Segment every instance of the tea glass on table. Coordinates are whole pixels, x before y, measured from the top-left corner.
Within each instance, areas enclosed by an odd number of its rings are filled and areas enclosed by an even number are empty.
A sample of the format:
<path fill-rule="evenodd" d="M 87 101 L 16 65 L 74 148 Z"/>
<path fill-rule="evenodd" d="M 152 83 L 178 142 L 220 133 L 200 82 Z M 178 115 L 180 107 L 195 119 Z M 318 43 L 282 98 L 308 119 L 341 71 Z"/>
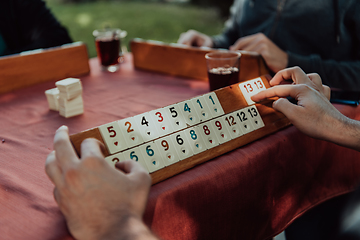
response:
<path fill-rule="evenodd" d="M 119 64 L 124 61 L 123 55 L 121 49 L 121 40 L 127 36 L 127 32 L 120 29 L 112 29 L 108 29 L 96 30 L 93 31 L 93 35 L 95 38 L 97 53 L 100 63 L 103 69 L 110 72 L 116 72 L 119 68 Z"/>
<path fill-rule="evenodd" d="M 207 65 L 208 75 L 210 90 L 211 91 L 231 85 L 239 82 L 240 62 L 241 53 L 233 51 L 220 50 L 222 51 L 216 51 L 208 53 L 205 56 L 206 61 Z"/>

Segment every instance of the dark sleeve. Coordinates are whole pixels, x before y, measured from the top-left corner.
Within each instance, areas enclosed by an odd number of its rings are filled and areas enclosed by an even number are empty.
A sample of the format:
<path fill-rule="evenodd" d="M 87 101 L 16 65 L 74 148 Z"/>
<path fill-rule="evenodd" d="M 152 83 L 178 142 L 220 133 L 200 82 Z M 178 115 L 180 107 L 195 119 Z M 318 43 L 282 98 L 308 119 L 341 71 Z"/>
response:
<path fill-rule="evenodd" d="M 225 27 L 222 33 L 222 34 L 214 36 L 212 38 L 214 45 L 215 48 L 222 48 L 227 49 L 241 37 L 240 34 L 240 29 L 239 24 L 240 18 L 242 14 L 241 13 L 243 5 L 243 1 L 241 0 L 239 1 L 234 1 L 234 3 L 231 10 L 231 14 L 230 19 L 226 22 Z"/>
<path fill-rule="evenodd" d="M 301 67 L 306 73 L 311 73 L 316 72 L 320 75 L 324 84 L 334 88 L 338 88 L 346 90 L 360 91 L 360 4 L 356 3 L 355 4 L 352 9 L 353 11 L 351 24 L 352 24 L 353 31 L 355 42 L 357 43 L 354 52 L 354 60 L 350 61 L 336 61 L 331 59 L 325 60 L 318 55 L 303 56 L 289 52 L 288 53 L 289 59 L 288 63 L 288 67 L 297 66 Z"/>
<path fill-rule="evenodd" d="M 41 48 L 47 48 L 57 46 L 68 43 L 71 43 L 72 41 L 67 31 L 55 18 L 42 0 L 13 0 L 13 26 L 16 30 L 16 33 L 9 37 L 14 37 L 8 44 L 10 49 L 10 53 L 18 53 L 22 51 L 31 50 Z"/>

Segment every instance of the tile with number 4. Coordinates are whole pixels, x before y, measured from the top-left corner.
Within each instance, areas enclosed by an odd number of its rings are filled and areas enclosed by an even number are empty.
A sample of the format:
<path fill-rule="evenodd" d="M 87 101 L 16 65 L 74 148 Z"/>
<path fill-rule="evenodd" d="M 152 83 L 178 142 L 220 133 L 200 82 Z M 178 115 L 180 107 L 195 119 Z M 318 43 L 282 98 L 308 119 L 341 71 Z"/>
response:
<path fill-rule="evenodd" d="M 227 127 L 226 128 L 226 124 L 222 118 L 216 118 L 218 119 L 211 120 L 209 123 L 209 125 L 213 128 L 216 135 L 220 143 L 221 144 L 227 142 L 231 140 L 231 135 Z"/>
<path fill-rule="evenodd" d="M 243 133 L 242 129 L 240 125 L 241 122 L 240 121 L 236 119 L 236 114 L 234 113 L 229 113 L 222 117 L 222 119 L 224 122 L 224 124 L 229 131 L 232 139 L 234 139 L 243 135 Z"/>
<path fill-rule="evenodd" d="M 255 129 L 258 129 L 265 126 L 263 121 L 255 105 L 254 105 L 247 108 L 247 112 L 249 115 L 253 125 Z"/>
<path fill-rule="evenodd" d="M 171 133 L 173 130 L 171 123 L 171 118 L 166 110 L 167 109 L 162 108 L 160 109 L 154 110 L 149 112 L 149 114 L 155 124 L 157 131 L 158 132 L 160 137 Z"/>
<path fill-rule="evenodd" d="M 178 131 L 186 128 L 187 127 L 185 119 L 181 112 L 182 112 L 180 108 L 177 104 L 175 104 L 163 108 L 165 111 L 166 112 L 169 114 L 170 124 L 172 127 L 173 131 Z"/>
<path fill-rule="evenodd" d="M 108 149 L 110 154 L 111 154 L 122 151 L 128 147 L 124 138 L 122 135 L 119 125 L 115 122 L 113 122 L 100 126 L 99 127 L 100 132 L 105 143 Z"/>
<path fill-rule="evenodd" d="M 207 150 L 204 140 L 199 132 L 199 129 L 195 127 L 192 127 L 185 130 L 184 131 L 186 137 L 190 144 L 190 146 L 195 155 L 196 154 L 197 154 Z"/>
<path fill-rule="evenodd" d="M 258 78 L 243 82 L 239 84 L 239 87 L 244 97 L 248 104 L 249 105 L 255 104 L 255 102 L 251 100 L 251 97 L 256 94 L 264 90 L 266 90 L 266 88 L 261 78 Z"/>
<path fill-rule="evenodd" d="M 180 160 L 182 160 L 190 157 L 194 154 L 191 148 L 189 140 L 186 138 L 186 134 L 185 131 L 181 131 L 170 135 L 170 136 L 175 145 L 175 148 Z"/>
<path fill-rule="evenodd" d="M 133 118 L 135 121 L 145 142 L 153 140 L 159 137 L 158 131 L 157 131 L 155 123 L 152 118 L 151 118 L 149 113 L 145 113 L 134 116 Z"/>
<path fill-rule="evenodd" d="M 105 158 L 105 161 L 111 165 L 111 166 L 115 167 L 115 164 L 118 162 L 124 161 L 124 158 L 123 153 L 116 153 L 116 154 L 109 156 Z"/>
<path fill-rule="evenodd" d="M 252 122 L 246 108 L 243 109 L 239 110 L 235 112 L 237 119 L 239 122 L 241 128 L 244 134 L 246 134 L 255 130 L 254 125 L 253 127 Z"/>
<path fill-rule="evenodd" d="M 177 104 L 179 107 L 185 120 L 188 125 L 192 126 L 196 124 L 200 123 L 200 118 L 191 100 L 186 100 L 188 101 L 184 101 Z"/>
<path fill-rule="evenodd" d="M 165 136 L 167 137 L 163 137 L 155 141 L 155 145 L 156 145 L 159 151 L 165 165 L 166 166 L 168 166 L 175 163 L 179 161 L 180 159 L 177 152 L 175 148 L 176 145 L 175 144 L 172 140 L 170 136 Z"/>
<path fill-rule="evenodd" d="M 123 159 L 126 160 L 130 160 L 138 162 L 141 165 L 149 172 L 150 172 L 145 161 L 142 153 L 142 149 L 138 148 L 140 147 L 136 147 L 131 149 L 130 149 L 123 152 Z"/>
<path fill-rule="evenodd" d="M 142 144 L 144 141 L 142 137 L 139 129 L 135 123 L 135 120 L 131 117 L 132 118 L 128 118 L 120 120 L 117 122 L 127 144 L 127 145 L 129 148 Z"/>
<path fill-rule="evenodd" d="M 201 124 L 198 126 L 197 127 L 200 134 L 207 148 L 208 149 L 212 148 L 216 146 L 220 143 L 216 135 L 215 129 L 210 124 L 210 122 L 206 122 L 208 123 Z"/>
<path fill-rule="evenodd" d="M 150 173 L 154 172 L 165 167 L 165 165 L 163 161 L 162 156 L 159 151 L 154 142 L 148 142 L 150 143 L 146 143 L 138 147 L 142 154 L 144 160 L 147 166 Z"/>

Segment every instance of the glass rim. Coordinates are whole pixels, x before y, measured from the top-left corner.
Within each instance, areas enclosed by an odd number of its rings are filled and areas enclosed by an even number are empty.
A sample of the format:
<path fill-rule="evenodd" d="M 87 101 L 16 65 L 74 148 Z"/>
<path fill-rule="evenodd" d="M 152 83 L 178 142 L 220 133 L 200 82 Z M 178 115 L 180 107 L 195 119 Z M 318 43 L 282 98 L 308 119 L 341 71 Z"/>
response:
<path fill-rule="evenodd" d="M 93 34 L 94 37 L 99 37 L 102 35 L 100 34 L 110 33 L 114 33 L 120 37 L 121 38 L 125 38 L 127 35 L 127 31 L 119 29 L 120 28 L 105 28 L 103 29 L 95 29 L 92 34 Z"/>
<path fill-rule="evenodd" d="M 236 58 L 240 58 L 242 54 L 240 52 L 236 51 L 223 50 L 219 50 L 217 51 L 213 51 L 205 54 L 205 58 L 208 60 L 209 59 L 215 59 L 228 60 Z M 226 54 L 234 54 L 233 56 L 225 57 L 220 57 L 210 56 L 213 55 L 217 55 Z"/>

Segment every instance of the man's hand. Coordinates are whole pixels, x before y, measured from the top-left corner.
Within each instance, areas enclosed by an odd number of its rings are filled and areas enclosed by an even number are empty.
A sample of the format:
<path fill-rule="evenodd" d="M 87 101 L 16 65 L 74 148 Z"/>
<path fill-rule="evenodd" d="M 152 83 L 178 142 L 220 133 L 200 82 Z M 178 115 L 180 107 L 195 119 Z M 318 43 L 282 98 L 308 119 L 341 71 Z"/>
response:
<path fill-rule="evenodd" d="M 142 222 L 142 216 L 144 212 L 151 183 L 151 180 L 147 172 L 137 163 L 129 161 L 117 163 L 118 170 L 111 167 L 104 159 L 101 152 L 101 145 L 96 139 L 85 139 L 81 145 L 81 159 L 78 158 L 70 142 L 67 127 L 63 126 L 57 130 L 54 140 L 54 151 L 48 155 L 46 162 L 46 172 L 51 180 L 55 184 L 54 195 L 55 199 L 66 219 L 69 230 L 76 239 L 122 239 L 136 233 L 135 235 L 144 237 L 149 236 L 145 239 L 152 239 L 150 232 Z"/>
<path fill-rule="evenodd" d="M 273 103 L 273 108 L 283 113 L 299 130 L 312 137 L 333 142 L 337 144 L 355 149 L 360 151 L 360 126 L 359 122 L 348 118 L 342 114 L 330 103 L 328 99 L 330 95 L 328 87 L 322 85 L 320 77 L 316 74 L 306 75 L 300 68 L 296 67 L 278 72 L 270 82 L 271 86 L 279 84 L 285 80 L 292 80 L 295 84 L 278 85 L 261 92 L 252 97 L 253 101 L 258 102 L 264 99 L 274 97 L 281 97 Z M 290 96 L 296 100 L 298 104 L 293 104 L 287 99 L 285 99 Z"/>
<path fill-rule="evenodd" d="M 256 34 L 240 38 L 235 43 L 235 44 L 230 47 L 230 50 L 240 50 L 251 51 L 259 53 L 264 59 L 270 69 L 275 73 L 287 67 L 288 61 L 288 54 L 276 45 L 262 33 L 258 33 Z"/>
<path fill-rule="evenodd" d="M 208 47 L 213 47 L 213 43 L 212 38 L 195 30 L 189 30 L 186 32 L 181 34 L 179 38 L 177 43 L 182 44 L 189 46 Z"/>

